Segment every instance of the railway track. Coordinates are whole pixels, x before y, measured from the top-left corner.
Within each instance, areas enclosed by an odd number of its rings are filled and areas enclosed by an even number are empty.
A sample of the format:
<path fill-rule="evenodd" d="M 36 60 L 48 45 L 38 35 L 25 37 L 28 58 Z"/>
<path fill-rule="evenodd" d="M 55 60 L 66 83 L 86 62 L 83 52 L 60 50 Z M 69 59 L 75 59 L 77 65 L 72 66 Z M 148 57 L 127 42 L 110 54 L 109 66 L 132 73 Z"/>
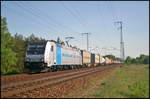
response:
<path fill-rule="evenodd" d="M 29 75 L 31 74 L 22 74 L 7 76 L 1 76 L 1 84 L 3 85 L 7 85 L 11 83 L 16 83 L 29 80 L 40 79 L 48 76 L 59 75 L 66 73 L 72 72 L 79 71 L 87 70 L 89 68 L 81 68 L 79 69 L 75 69 L 62 71 L 52 72 L 43 73 L 33 74 Z"/>
<path fill-rule="evenodd" d="M 110 69 L 114 66 L 101 66 L 103 67 L 98 67 L 92 68 L 85 70 L 81 71 L 77 71 L 69 73 L 66 73 L 58 75 L 53 75 L 48 77 L 44 77 L 39 79 L 37 79 L 26 81 L 16 83 L 12 83 L 8 85 L 2 86 L 1 87 L 1 93 L 2 97 L 7 98 L 5 97 L 10 97 L 16 95 L 27 92 L 37 89 L 47 86 L 48 86 L 62 82 L 73 79 L 87 75 L 98 72 L 104 71 L 108 69 Z"/>

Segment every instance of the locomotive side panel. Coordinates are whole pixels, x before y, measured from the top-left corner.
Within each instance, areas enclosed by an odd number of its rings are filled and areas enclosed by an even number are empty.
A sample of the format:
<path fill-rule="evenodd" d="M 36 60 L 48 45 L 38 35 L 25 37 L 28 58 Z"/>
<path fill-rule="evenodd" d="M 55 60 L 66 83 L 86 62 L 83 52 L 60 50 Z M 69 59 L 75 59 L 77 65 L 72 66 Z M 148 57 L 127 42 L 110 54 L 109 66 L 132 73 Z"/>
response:
<path fill-rule="evenodd" d="M 66 47 L 63 47 L 62 50 L 62 64 L 65 65 L 81 65 L 82 63 L 81 58 L 81 54 L 79 50 L 74 49 Z"/>
<path fill-rule="evenodd" d="M 56 45 L 56 63 L 57 65 L 61 65 L 62 63 L 62 49 L 60 45 Z"/>

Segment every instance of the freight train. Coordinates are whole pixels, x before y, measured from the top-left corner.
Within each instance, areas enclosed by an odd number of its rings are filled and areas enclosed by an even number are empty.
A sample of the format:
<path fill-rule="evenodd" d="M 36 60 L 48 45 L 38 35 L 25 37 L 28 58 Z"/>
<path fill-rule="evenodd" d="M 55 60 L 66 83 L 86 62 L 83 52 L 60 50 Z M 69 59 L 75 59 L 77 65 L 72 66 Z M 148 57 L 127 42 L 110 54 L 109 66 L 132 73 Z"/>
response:
<path fill-rule="evenodd" d="M 25 67 L 28 72 L 43 72 L 56 71 L 69 69 L 73 69 L 86 67 L 90 67 L 94 66 L 111 64 L 113 63 L 112 60 L 106 57 L 104 58 L 98 54 L 95 54 L 85 50 L 81 50 L 77 48 L 66 46 L 62 44 L 58 43 L 57 42 L 52 40 L 47 40 L 49 41 L 35 42 L 30 42 L 28 45 L 25 58 Z"/>

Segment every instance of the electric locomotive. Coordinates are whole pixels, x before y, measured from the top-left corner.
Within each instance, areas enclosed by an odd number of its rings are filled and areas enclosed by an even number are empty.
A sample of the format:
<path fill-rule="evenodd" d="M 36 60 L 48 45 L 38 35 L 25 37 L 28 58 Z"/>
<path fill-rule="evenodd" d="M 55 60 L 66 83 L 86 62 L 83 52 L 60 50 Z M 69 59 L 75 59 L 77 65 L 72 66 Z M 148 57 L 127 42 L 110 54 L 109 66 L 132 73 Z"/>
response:
<path fill-rule="evenodd" d="M 63 45 L 56 42 L 52 40 L 51 41 L 35 42 L 30 42 L 28 45 L 25 60 L 25 68 L 31 72 L 41 72 L 54 71 L 66 69 L 80 68 L 82 66 L 81 51 L 79 49 L 66 46 Z"/>

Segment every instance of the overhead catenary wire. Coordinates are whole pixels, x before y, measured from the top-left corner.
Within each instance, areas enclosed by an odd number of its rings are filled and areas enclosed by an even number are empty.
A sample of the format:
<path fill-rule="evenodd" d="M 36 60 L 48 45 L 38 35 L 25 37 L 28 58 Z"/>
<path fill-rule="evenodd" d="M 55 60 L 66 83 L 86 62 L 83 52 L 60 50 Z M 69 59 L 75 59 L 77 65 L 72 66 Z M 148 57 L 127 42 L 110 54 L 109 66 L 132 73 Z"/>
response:
<path fill-rule="evenodd" d="M 16 3 L 19 7 L 23 9 L 27 12 L 36 17 L 40 19 L 39 21 L 38 19 L 39 22 L 43 24 L 43 25 L 57 32 L 58 32 L 58 30 L 51 27 L 49 26 L 51 25 L 46 22 L 48 21 L 42 21 L 44 20 L 43 17 L 41 21 L 41 15 L 40 17 L 39 14 L 34 13 L 32 10 L 28 9 L 23 5 L 20 3 Z M 43 23 L 47 23 L 49 25 L 47 26 Z"/>
<path fill-rule="evenodd" d="M 52 22 L 54 22 L 52 23 L 58 26 L 62 26 L 60 27 L 66 28 L 74 32 L 78 33 L 80 33 L 70 27 L 63 24 L 57 21 L 53 18 L 47 14 L 46 15 L 45 11 L 43 11 L 41 12 L 45 15 L 42 15 L 48 18 L 46 19 L 48 19 Z M 36 7 L 35 9 L 36 9 L 40 12 L 42 10 Z"/>
<path fill-rule="evenodd" d="M 34 12 L 38 12 L 34 10 L 34 9 L 30 7 L 30 11 L 32 11 L 33 14 L 36 15 L 41 18 L 42 17 L 37 14 L 37 13 Z M 46 21 L 44 21 L 48 23 L 51 24 L 49 21 L 50 18 L 47 17 L 48 20 Z M 55 30 L 59 30 L 58 28 L 54 28 L 54 26 L 53 26 L 53 30 L 55 29 Z M 45 19 L 46 17 L 43 18 L 41 19 Z M 58 26 L 55 26 L 55 27 L 58 27 Z M 40 9 L 38 9 L 39 11 Z M 67 28 L 64 26 L 65 28 Z M 57 23 L 58 24 L 58 23 Z M 61 29 L 60 30 L 61 30 Z M 75 32 L 76 32 L 76 31 Z"/>
<path fill-rule="evenodd" d="M 112 13 L 112 19 L 114 23 L 116 20 L 120 20 L 118 18 L 118 16 L 115 10 L 114 6 L 114 2 L 112 2 L 108 7 L 110 11 L 111 15 Z"/>
<path fill-rule="evenodd" d="M 105 39 L 108 40 L 109 40 L 110 36 L 109 38 L 109 32 L 107 30 L 107 26 L 105 22 L 105 17 L 104 19 L 103 12 L 103 11 L 105 11 L 100 8 L 101 6 L 100 2 L 97 1 L 97 9 L 100 20 L 101 19 L 100 23 L 102 23 L 103 28 L 105 35 L 108 34 Z M 98 32 L 101 32 L 101 28 L 99 28 L 100 31 Z M 104 42 L 104 41 L 103 40 L 103 42 Z M 108 43 L 109 43 L 109 42 L 108 41 Z"/>
<path fill-rule="evenodd" d="M 47 21 L 46 20 L 43 22 L 47 22 L 49 26 L 51 26 L 51 28 L 53 28 L 56 32 L 56 30 L 59 31 L 58 30 L 60 31 L 59 32 L 63 32 L 61 31 L 59 29 L 55 27 L 58 27 L 56 25 L 51 23 L 48 17 L 44 17 L 43 13 L 41 17 L 40 15 L 41 13 L 37 11 L 33 8 L 30 6 L 27 7 L 30 8 L 31 11 L 33 12 L 43 20 L 47 18 L 49 20 Z M 42 11 L 41 10 L 41 12 L 42 12 Z"/>
<path fill-rule="evenodd" d="M 49 31 L 51 29 L 52 30 L 57 32 L 55 33 L 59 32 L 48 25 L 44 24 L 46 22 L 42 21 L 39 17 L 37 17 L 37 15 L 30 10 L 28 8 L 28 10 L 23 6 L 17 3 L 16 5 L 18 5 L 18 7 L 22 8 L 22 9 L 31 15 L 37 18 L 38 18 L 39 18 L 38 23 L 38 24 L 42 24 L 43 26 L 40 26 L 43 27 L 44 26 L 44 28 L 42 29 L 47 28 Z M 47 33 L 44 34 L 48 37 L 49 37 L 49 34 Z"/>
<path fill-rule="evenodd" d="M 65 2 L 61 2 L 61 3 L 66 10 L 73 16 L 75 17 L 75 18 L 85 30 L 87 30 L 85 25 L 81 22 L 77 15 L 73 13 L 73 12 L 70 8 L 69 10 L 69 6 L 68 8 L 64 3 Z"/>
<path fill-rule="evenodd" d="M 42 13 L 42 15 L 45 19 L 46 17 L 48 21 L 49 20 L 54 26 L 55 24 L 55 28 L 56 26 L 58 30 L 58 26 L 59 27 L 68 31 L 70 30 L 72 32 L 67 32 L 63 33 L 62 31 L 63 35 L 65 34 L 66 36 L 66 33 L 68 37 L 68 35 L 72 35 L 74 33 L 80 33 L 76 30 L 72 29 L 72 28 L 61 23 L 57 21 L 48 14 L 43 10 L 39 9 L 40 8 L 34 7 L 34 8 L 30 6 L 31 9 L 35 11 L 33 12 L 36 12 L 40 14 L 41 11 Z M 61 30 L 61 29 L 60 28 L 60 30 Z"/>
<path fill-rule="evenodd" d="M 25 16 L 22 15 L 21 17 L 25 19 L 29 18 L 32 19 L 33 19 L 32 22 L 29 22 L 27 23 L 33 26 L 36 26 L 37 24 L 38 28 L 42 29 L 41 24 L 40 26 L 39 22 L 33 20 L 35 19 L 31 18 L 33 17 Z M 19 18 L 21 13 L 22 13 L 21 11 L 20 15 L 17 11 L 16 13 L 16 10 L 13 8 L 8 9 L 10 8 L 9 7 L 5 7 L 5 9 L 7 9 L 11 12 L 13 12 L 13 14 L 18 15 Z"/>
<path fill-rule="evenodd" d="M 48 24 L 56 30 L 60 30 L 57 28 L 56 27 L 58 26 L 50 22 L 50 20 L 49 20 L 45 22 L 49 23 Z M 37 16 L 38 15 L 42 14 L 36 11 L 36 10 L 30 6 L 29 7 L 32 11 L 36 13 L 37 12 Z M 39 17 L 43 18 L 41 19 L 45 19 L 45 18 L 49 19 L 49 18 L 43 15 Z M 58 31 L 61 32 L 63 31 Z"/>
<path fill-rule="evenodd" d="M 37 15 L 38 17 L 40 17 L 43 21 L 46 17 L 48 20 L 46 21 L 45 22 L 49 23 L 49 25 L 51 25 L 52 26 L 51 23 L 49 21 L 51 19 L 51 17 L 46 16 L 44 17 L 44 15 L 42 15 L 43 17 L 41 18 L 41 16 L 39 16 L 40 13 L 39 13 L 40 10 L 42 13 L 43 11 L 41 11 L 40 9 L 37 9 L 37 10 L 33 9 L 32 7 L 29 7 L 33 14 L 34 13 L 34 15 Z M 53 31 L 55 29 L 55 30 L 61 30 L 61 29 L 58 29 L 58 22 L 57 25 L 53 26 Z M 35 12 L 38 12 L 38 13 L 35 13 Z M 64 26 L 66 28 L 66 26 Z M 57 27 L 56 29 L 55 27 Z M 39 10 L 37 11 L 37 10 Z M 54 24 L 53 24 L 54 25 Z M 76 32 L 76 31 L 75 32 Z"/>
<path fill-rule="evenodd" d="M 76 15 L 77 17 L 78 15 L 78 17 L 82 23 L 83 23 L 87 30 L 88 26 L 88 23 L 86 19 L 82 17 L 80 13 L 76 8 L 76 7 L 69 6 L 75 11 Z M 71 5 L 71 4 L 70 3 L 70 5 Z"/>
<path fill-rule="evenodd" d="M 61 26 L 63 28 L 67 30 L 67 29 L 72 31 L 72 33 L 80 33 L 75 30 L 57 21 L 47 14 L 45 11 L 45 14 L 43 9 L 43 11 L 40 9 L 36 7 L 34 7 L 34 8 L 30 6 L 29 8 L 35 13 L 37 12 L 37 14 L 42 14 L 39 12 L 43 12 L 42 13 L 43 18 L 47 18 L 50 22 L 51 20 L 51 24 L 52 22 L 54 26 L 55 24 L 55 27 Z M 67 35 L 71 35 L 72 34 L 68 32 Z M 65 32 L 65 34 L 66 34 L 66 33 Z M 77 38 L 77 37 L 76 36 L 76 38 Z"/>
<path fill-rule="evenodd" d="M 70 8 L 69 10 L 69 7 L 68 7 L 62 2 L 63 7 L 73 16 L 76 18 L 74 19 L 78 19 L 77 20 L 80 24 L 86 31 L 90 29 L 86 27 L 88 26 L 85 24 L 87 24 L 87 20 L 86 22 L 82 16 L 81 18 L 81 16 L 77 9 L 72 7 L 73 11 L 74 10 L 73 12 Z M 83 40 L 81 41 L 82 43 L 81 42 L 82 45 L 81 47 L 83 48 Z M 76 12 L 76 13 L 75 14 L 75 12 Z M 84 21 L 83 22 L 83 20 L 84 20 Z M 88 50 L 88 49 L 87 48 L 87 50 Z"/>
<path fill-rule="evenodd" d="M 97 5 L 97 9 L 99 17 L 102 19 L 101 21 L 103 25 L 103 27 L 106 33 L 108 33 L 106 31 L 107 29 L 105 28 L 107 28 L 105 23 L 102 10 L 100 10 L 100 5 L 98 1 Z"/>
<path fill-rule="evenodd" d="M 43 15 L 42 15 L 44 19 L 47 18 L 48 20 L 52 20 L 50 21 L 56 24 L 55 25 L 56 27 L 60 26 L 65 28 L 66 29 L 72 30 L 74 33 L 80 33 L 72 29 L 71 28 L 64 25 L 60 23 L 55 20 L 50 16 L 47 15 L 49 14 L 43 13 L 45 11 L 41 11 L 42 10 L 40 9 L 39 9 L 36 7 L 37 8 L 33 7 L 35 8 L 29 7 L 27 8 L 31 8 L 29 9 L 33 11 L 31 12 L 37 13 L 35 12 L 39 12 L 37 14 L 41 14 L 39 13 L 40 11 L 42 12 Z M 69 31 L 68 34 L 69 35 L 70 35 Z M 65 34 L 66 34 L 66 33 L 65 32 Z M 76 36 L 76 38 L 77 38 L 77 37 Z"/>
<path fill-rule="evenodd" d="M 114 2 L 109 6 L 110 10 L 110 11 L 113 17 L 113 19 L 112 19 L 114 23 L 117 23 L 115 22 L 121 19 L 119 18 L 114 6 L 115 2 Z M 124 59 L 124 42 L 122 40 L 120 43 L 120 57 L 123 61 Z M 122 26 L 118 27 L 121 28 L 120 30 L 122 31 Z M 121 24 L 122 24 L 122 22 L 118 22 Z"/>
<path fill-rule="evenodd" d="M 45 14 L 46 15 L 45 18 L 49 19 L 50 18 L 53 22 L 55 22 L 55 24 L 57 24 L 57 25 L 61 25 L 61 26 L 66 28 L 66 26 L 63 25 L 55 21 L 54 19 L 51 18 L 50 16 L 48 16 L 47 14 Z M 34 9 L 32 7 L 29 7 L 31 11 L 32 10 L 32 12 L 38 12 L 39 13 L 40 9 L 36 8 L 37 10 L 35 10 L 35 8 Z M 70 30 L 73 30 L 69 28 Z M 42 13 L 44 12 L 42 11 Z M 37 11 L 37 10 L 39 10 Z M 39 16 L 39 15 L 38 16 Z M 68 27 L 67 27 L 68 28 Z M 76 32 L 76 31 L 75 32 Z M 78 33 L 79 33 L 79 32 Z"/>

